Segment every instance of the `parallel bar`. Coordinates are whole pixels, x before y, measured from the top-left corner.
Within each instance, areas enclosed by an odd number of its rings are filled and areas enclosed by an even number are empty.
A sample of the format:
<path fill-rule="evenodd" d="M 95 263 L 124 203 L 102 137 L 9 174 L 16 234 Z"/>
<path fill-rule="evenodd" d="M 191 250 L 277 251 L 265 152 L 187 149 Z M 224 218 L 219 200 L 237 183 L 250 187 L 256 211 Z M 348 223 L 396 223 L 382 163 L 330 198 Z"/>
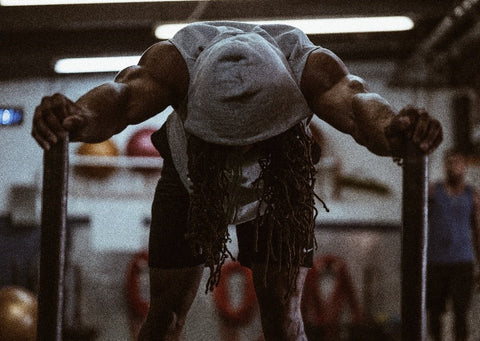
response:
<path fill-rule="evenodd" d="M 40 276 L 38 302 L 38 312 L 37 341 L 62 341 L 62 333 L 64 277 L 66 234 L 66 220 L 69 158 L 68 151 L 68 137 L 56 144 L 48 151 L 44 152 L 42 205 L 40 259 Z"/>
<path fill-rule="evenodd" d="M 402 341 L 422 341 L 426 339 L 426 309 L 425 305 L 426 295 L 426 263 L 428 220 L 428 181 L 427 156 L 412 144 L 406 146 L 403 168 L 403 199 L 402 218 L 403 222 L 402 239 L 402 254 L 401 269 L 402 273 L 401 296 Z"/>

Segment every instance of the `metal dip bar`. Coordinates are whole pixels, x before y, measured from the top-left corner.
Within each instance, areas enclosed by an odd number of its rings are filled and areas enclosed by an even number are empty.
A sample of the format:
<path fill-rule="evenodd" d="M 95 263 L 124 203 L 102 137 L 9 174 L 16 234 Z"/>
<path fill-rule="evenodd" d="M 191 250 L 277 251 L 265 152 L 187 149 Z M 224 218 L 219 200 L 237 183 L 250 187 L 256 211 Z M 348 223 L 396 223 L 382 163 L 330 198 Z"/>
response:
<path fill-rule="evenodd" d="M 44 151 L 42 206 L 40 252 L 40 272 L 38 302 L 38 314 L 37 341 L 62 341 L 63 300 L 66 230 L 67 192 L 68 186 L 68 168 L 69 164 L 68 143 L 68 137 L 55 144 L 49 151 Z"/>
<path fill-rule="evenodd" d="M 427 157 L 415 145 L 407 145 L 403 163 L 403 196 L 402 219 L 403 223 L 402 238 L 401 285 L 401 299 L 402 341 L 422 341 L 426 339 L 426 309 L 425 305 L 426 295 L 426 263 L 428 220 L 428 180 Z"/>

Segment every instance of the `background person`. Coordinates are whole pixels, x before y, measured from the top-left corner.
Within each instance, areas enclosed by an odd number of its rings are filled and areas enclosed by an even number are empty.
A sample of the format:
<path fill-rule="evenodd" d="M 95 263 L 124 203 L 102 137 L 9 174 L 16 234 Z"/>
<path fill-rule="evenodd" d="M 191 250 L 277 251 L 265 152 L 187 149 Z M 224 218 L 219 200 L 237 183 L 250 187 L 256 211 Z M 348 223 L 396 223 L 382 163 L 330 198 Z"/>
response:
<path fill-rule="evenodd" d="M 454 317 L 454 330 L 455 340 L 459 341 L 468 340 L 467 315 L 472 297 L 472 291 L 474 283 L 474 267 L 475 255 L 480 255 L 479 243 L 480 229 L 480 198 L 477 191 L 465 181 L 465 177 L 467 169 L 467 160 L 463 154 L 454 150 L 449 150 L 444 156 L 446 179 L 433 184 L 429 190 L 429 218 L 427 276 L 427 307 L 429 315 L 429 329 L 434 340 L 441 340 L 442 333 L 441 318 L 447 307 L 447 301 L 451 299 Z"/>

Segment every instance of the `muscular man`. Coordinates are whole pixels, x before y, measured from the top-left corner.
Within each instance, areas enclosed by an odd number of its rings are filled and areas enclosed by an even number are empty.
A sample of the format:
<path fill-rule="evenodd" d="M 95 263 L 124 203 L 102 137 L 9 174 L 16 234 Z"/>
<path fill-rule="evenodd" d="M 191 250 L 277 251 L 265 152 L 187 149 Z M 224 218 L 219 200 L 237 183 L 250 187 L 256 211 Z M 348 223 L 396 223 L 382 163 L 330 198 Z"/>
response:
<path fill-rule="evenodd" d="M 114 81 L 92 89 L 75 102 L 60 94 L 43 98 L 35 113 L 32 135 L 44 149 L 48 149 L 68 132 L 72 141 L 97 142 L 107 139 L 131 124 L 139 123 L 161 112 L 170 105 L 176 109 L 164 125 L 151 139 L 164 157 L 164 166 L 153 204 L 149 248 L 151 304 L 148 316 L 140 334 L 140 340 L 181 340 L 186 316 L 198 289 L 205 265 L 211 270 L 206 289 L 212 290 L 218 282 L 222 263 L 231 255 L 225 244 L 230 240 L 227 225 L 236 224 L 239 244 L 238 261 L 252 269 L 255 289 L 258 297 L 265 340 L 306 340 L 300 310 L 300 302 L 305 276 L 312 261 L 315 212 L 313 187 L 314 169 L 311 154 L 311 138 L 306 127 L 313 113 L 378 155 L 401 157 L 403 141 L 410 139 L 428 154 L 443 140 L 440 123 L 421 110 L 413 108 L 404 109 L 398 114 L 381 96 L 369 92 L 364 80 L 349 73 L 342 61 L 329 50 L 313 45 L 301 30 L 285 25 L 259 26 L 234 22 L 192 23 L 176 34 L 171 40 L 155 44 L 144 53 L 139 63 L 120 72 Z"/>

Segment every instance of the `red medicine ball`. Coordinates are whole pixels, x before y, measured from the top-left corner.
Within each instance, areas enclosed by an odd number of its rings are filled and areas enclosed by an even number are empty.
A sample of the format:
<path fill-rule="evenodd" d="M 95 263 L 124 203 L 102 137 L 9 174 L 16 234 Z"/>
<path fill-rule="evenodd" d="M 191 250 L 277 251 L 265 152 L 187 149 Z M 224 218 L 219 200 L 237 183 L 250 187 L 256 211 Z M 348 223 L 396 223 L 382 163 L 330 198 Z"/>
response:
<path fill-rule="evenodd" d="M 136 132 L 129 138 L 126 149 L 126 155 L 130 156 L 145 157 L 159 157 L 160 155 L 156 148 L 153 145 L 151 141 L 151 135 L 157 130 L 154 128 L 142 128 Z"/>

